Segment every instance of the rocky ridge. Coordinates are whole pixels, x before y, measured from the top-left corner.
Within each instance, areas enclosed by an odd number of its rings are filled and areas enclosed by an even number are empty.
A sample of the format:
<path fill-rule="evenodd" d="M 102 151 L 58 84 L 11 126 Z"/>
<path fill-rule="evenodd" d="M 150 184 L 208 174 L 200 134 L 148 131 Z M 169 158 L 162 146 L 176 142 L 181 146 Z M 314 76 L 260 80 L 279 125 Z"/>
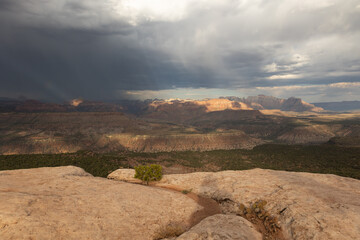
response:
<path fill-rule="evenodd" d="M 171 115 L 171 111 L 178 110 L 177 114 L 182 113 L 185 117 L 189 111 L 196 111 L 200 113 L 228 110 L 252 110 L 275 109 L 279 109 L 283 111 L 293 111 L 298 112 L 309 111 L 318 112 L 323 110 L 322 108 L 306 102 L 299 98 L 292 97 L 287 99 L 278 98 L 270 96 L 259 95 L 257 96 L 250 96 L 246 98 L 232 97 L 223 97 L 211 99 L 195 100 L 171 99 L 165 100 L 161 99 L 157 99 L 142 101 L 137 101 L 125 100 L 118 103 L 101 102 L 78 99 L 74 99 L 68 102 L 62 104 L 54 103 L 47 103 L 36 100 L 0 99 L 0 112 L 125 112 L 153 118 L 166 116 L 167 114 Z M 197 114 L 193 112 L 191 114 Z"/>
<path fill-rule="evenodd" d="M 284 111 L 305 112 L 303 111 L 320 112 L 324 110 L 320 107 L 318 107 L 313 104 L 308 103 L 299 98 L 291 97 L 287 99 L 278 98 L 271 96 L 260 95 L 256 96 L 250 96 L 246 98 L 232 97 L 225 97 L 230 100 L 244 103 L 256 110 L 273 109 L 278 109 Z"/>

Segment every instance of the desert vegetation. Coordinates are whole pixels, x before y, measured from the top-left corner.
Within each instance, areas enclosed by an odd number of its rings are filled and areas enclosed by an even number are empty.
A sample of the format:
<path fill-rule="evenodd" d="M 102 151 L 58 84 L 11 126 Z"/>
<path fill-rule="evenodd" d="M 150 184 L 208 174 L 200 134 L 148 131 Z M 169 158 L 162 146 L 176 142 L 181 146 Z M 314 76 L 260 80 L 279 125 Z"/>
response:
<path fill-rule="evenodd" d="M 135 174 L 134 178 L 140 179 L 148 185 L 149 185 L 149 182 L 153 181 L 157 181 L 161 180 L 163 174 L 161 165 L 156 164 L 152 164 L 150 165 L 140 165 L 135 167 Z"/>
<path fill-rule="evenodd" d="M 167 224 L 164 226 L 163 226 L 157 230 L 154 237 L 153 236 L 153 240 L 158 240 L 168 238 L 178 237 L 179 236 L 187 230 L 185 226 L 183 225 L 184 224 L 171 222 L 172 223 Z"/>
<path fill-rule="evenodd" d="M 75 153 L 57 154 L 4 155 L 0 155 L 0 170 L 5 170 L 27 168 L 48 167 L 72 165 L 80 167 L 95 176 L 105 177 L 111 172 L 121 167 L 126 168 L 133 168 L 138 165 L 159 164 L 163 167 L 164 173 L 182 173 L 200 171 L 241 170 L 257 168 L 280 170 L 309 172 L 318 173 L 329 173 L 352 178 L 360 179 L 360 148 L 356 147 L 344 147 L 330 144 L 305 146 L 303 145 L 291 145 L 269 144 L 255 147 L 254 149 L 250 150 L 239 149 L 235 150 L 222 150 L 199 152 L 190 151 L 176 152 L 143 153 L 124 151 L 112 153 L 96 153 L 88 151 L 80 151 Z"/>
<path fill-rule="evenodd" d="M 281 231 L 280 221 L 278 220 L 276 216 L 272 216 L 265 208 L 265 205 L 268 203 L 264 200 L 257 200 L 248 207 L 240 203 L 238 214 L 253 223 L 256 227 L 258 231 L 262 233 L 265 239 L 272 239 L 276 240 L 285 239 Z"/>

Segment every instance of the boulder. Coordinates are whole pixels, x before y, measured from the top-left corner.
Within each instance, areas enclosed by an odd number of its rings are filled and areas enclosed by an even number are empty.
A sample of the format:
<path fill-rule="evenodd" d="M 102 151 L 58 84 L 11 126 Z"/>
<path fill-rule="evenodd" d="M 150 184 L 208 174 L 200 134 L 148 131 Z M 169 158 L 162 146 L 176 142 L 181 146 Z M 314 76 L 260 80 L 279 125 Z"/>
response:
<path fill-rule="evenodd" d="M 208 217 L 192 228 L 187 232 L 175 239 L 178 240 L 239 240 L 261 240 L 262 236 L 254 227 L 250 222 L 239 216 L 233 215 L 228 215 L 219 214 Z"/>
<path fill-rule="evenodd" d="M 108 179 L 111 179 L 125 182 L 134 183 L 141 183 L 143 182 L 139 179 L 134 178 L 135 174 L 135 170 L 133 169 L 119 169 L 114 171 L 107 176 Z"/>

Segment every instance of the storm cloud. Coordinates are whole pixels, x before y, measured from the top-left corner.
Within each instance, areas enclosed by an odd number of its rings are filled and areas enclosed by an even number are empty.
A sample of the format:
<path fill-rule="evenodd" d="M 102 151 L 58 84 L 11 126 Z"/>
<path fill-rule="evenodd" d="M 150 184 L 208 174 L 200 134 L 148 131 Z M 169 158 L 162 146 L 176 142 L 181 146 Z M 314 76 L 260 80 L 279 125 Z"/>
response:
<path fill-rule="evenodd" d="M 360 99 L 360 22 L 360 3 L 355 0 L 344 1 L 336 0 L 303 1 L 257 0 L 215 0 L 211 1 L 197 0 L 125 0 L 121 1 L 67 0 L 50 1 L 40 0 L 0 0 L 0 78 L 1 84 L 0 95 L 9 97 L 20 96 L 58 101 L 79 97 L 96 100 L 106 100 L 130 97 L 162 97 L 163 93 L 183 96 L 190 95 L 207 97 L 206 92 L 222 95 L 233 93 L 240 96 L 263 93 L 283 97 L 290 93 L 310 101 L 356 100 Z"/>

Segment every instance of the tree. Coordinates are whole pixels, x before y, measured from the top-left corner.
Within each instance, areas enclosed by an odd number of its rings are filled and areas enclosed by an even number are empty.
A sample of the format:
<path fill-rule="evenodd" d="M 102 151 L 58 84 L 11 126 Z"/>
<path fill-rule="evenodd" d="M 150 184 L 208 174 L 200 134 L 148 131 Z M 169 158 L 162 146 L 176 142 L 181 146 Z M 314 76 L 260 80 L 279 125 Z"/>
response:
<path fill-rule="evenodd" d="M 163 174 L 162 173 L 162 168 L 160 165 L 154 164 L 150 164 L 152 165 L 140 165 L 136 167 L 135 168 L 135 175 L 134 177 L 141 180 L 147 184 L 148 186 L 150 181 L 157 181 L 161 180 Z"/>

